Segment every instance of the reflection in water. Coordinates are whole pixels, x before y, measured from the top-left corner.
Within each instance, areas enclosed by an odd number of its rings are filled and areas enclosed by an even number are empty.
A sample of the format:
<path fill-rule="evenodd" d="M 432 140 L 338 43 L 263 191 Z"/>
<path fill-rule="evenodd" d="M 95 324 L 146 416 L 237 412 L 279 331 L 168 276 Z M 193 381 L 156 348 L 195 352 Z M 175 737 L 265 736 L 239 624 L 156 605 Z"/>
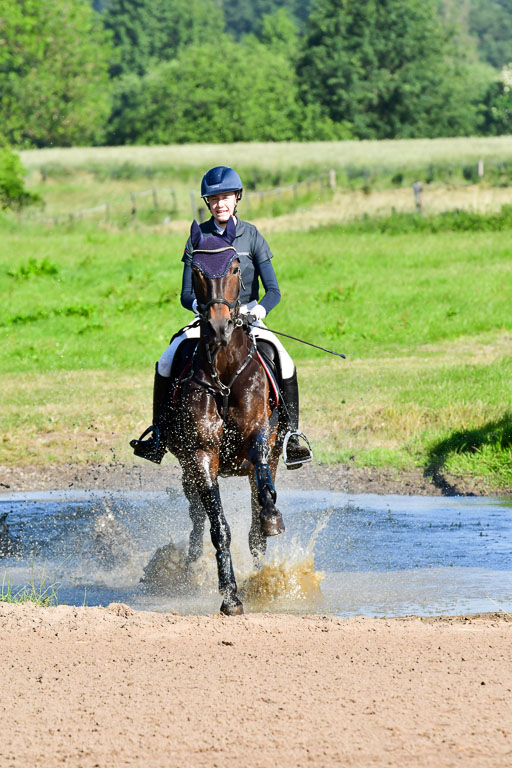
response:
<path fill-rule="evenodd" d="M 262 610 L 329 613 L 343 616 L 362 614 L 368 616 L 473 612 L 512 609 L 512 520 L 508 503 L 499 499 L 354 496 L 331 492 L 281 492 L 278 501 L 286 523 L 286 534 L 268 539 L 268 551 L 261 570 L 254 571 L 247 543 L 249 523 L 249 493 L 225 480 L 225 511 L 232 530 L 232 554 L 237 580 L 243 593 L 246 610 Z M 3 582 L 13 586 L 36 582 L 44 575 L 46 583 L 59 582 L 59 602 L 94 605 L 125 601 L 135 608 L 186 613 L 212 613 L 218 610 L 217 576 L 213 549 L 206 533 L 204 556 L 188 571 L 185 560 L 190 525 L 186 501 L 181 494 L 80 492 L 0 494 L 0 513 L 3 535 L 16 543 L 16 548 L 3 548 L 0 571 Z"/>

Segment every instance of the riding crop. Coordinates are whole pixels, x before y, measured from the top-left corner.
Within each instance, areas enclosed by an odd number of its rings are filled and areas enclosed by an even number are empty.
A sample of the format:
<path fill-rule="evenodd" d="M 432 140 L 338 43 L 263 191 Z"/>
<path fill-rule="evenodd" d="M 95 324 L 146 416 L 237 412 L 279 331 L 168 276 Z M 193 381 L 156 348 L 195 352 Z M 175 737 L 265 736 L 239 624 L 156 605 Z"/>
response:
<path fill-rule="evenodd" d="M 283 336 L 288 338 L 310 346 L 333 355 L 346 359 L 346 355 L 342 353 L 336 352 L 322 347 L 307 341 L 292 336 L 288 334 L 271 329 L 265 326 L 266 330 L 268 330 L 272 333 Z M 245 317 L 249 318 L 250 314 Z"/>

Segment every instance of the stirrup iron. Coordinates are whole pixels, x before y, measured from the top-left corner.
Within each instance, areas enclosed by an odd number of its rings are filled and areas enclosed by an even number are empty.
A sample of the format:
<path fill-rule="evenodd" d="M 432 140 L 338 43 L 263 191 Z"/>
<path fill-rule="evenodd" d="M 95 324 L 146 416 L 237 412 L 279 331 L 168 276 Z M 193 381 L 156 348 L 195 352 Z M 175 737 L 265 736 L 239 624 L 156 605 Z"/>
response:
<path fill-rule="evenodd" d="M 159 427 L 151 424 L 142 434 L 138 439 L 130 440 L 130 445 L 134 451 L 134 455 L 147 459 L 155 463 L 160 464 L 167 450 L 165 444 L 161 439 L 161 433 Z M 152 434 L 150 438 L 144 439 L 148 434 Z"/>
<path fill-rule="evenodd" d="M 298 430 L 290 430 L 286 433 L 283 444 L 283 460 L 285 465 L 289 468 L 298 467 L 313 460 L 313 454 L 310 442 L 303 432 L 297 429 Z M 288 458 L 287 449 L 289 440 L 294 436 L 305 441 L 307 448 L 309 451 L 309 456 L 298 460 L 293 460 Z"/>

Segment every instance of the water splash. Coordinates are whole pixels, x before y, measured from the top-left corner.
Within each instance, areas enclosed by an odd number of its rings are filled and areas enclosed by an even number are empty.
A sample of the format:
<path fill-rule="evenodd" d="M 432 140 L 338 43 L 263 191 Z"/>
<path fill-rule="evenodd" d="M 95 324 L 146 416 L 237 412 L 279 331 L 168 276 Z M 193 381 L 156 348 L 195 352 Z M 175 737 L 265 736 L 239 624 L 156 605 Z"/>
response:
<path fill-rule="evenodd" d="M 277 543 L 271 556 L 259 569 L 250 573 L 243 584 L 241 591 L 242 598 L 247 602 L 252 610 L 267 611 L 287 610 L 288 611 L 310 609 L 323 603 L 324 599 L 320 586 L 325 576 L 324 572 L 315 570 L 314 561 L 314 549 L 319 534 L 327 527 L 332 510 L 326 513 L 317 523 L 306 545 L 301 544 L 298 535 L 294 536 L 288 546 L 285 540 Z"/>
<path fill-rule="evenodd" d="M 170 543 L 158 548 L 144 569 L 144 575 L 140 580 L 149 594 L 172 595 L 192 595 L 201 590 L 217 589 L 217 578 L 215 560 L 211 553 L 205 553 L 195 562 L 190 565 L 187 561 L 187 549 L 186 545 L 178 546 L 171 541 Z"/>

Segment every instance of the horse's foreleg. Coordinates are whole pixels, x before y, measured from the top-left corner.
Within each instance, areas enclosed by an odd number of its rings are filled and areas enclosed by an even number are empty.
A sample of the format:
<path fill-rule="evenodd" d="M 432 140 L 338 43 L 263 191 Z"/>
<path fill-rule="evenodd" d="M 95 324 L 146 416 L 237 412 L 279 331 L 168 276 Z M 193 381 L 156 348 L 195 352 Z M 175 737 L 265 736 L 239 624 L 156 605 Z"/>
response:
<path fill-rule="evenodd" d="M 219 591 L 223 599 L 221 607 L 221 612 L 228 615 L 235 615 L 243 613 L 242 604 L 237 595 L 237 585 L 234 574 L 230 552 L 231 536 L 229 527 L 223 511 L 217 479 L 212 480 L 210 474 L 204 471 L 204 464 L 195 466 L 201 479 L 196 481 L 196 487 L 203 506 L 208 516 L 210 523 L 211 540 L 216 552 Z"/>
<path fill-rule="evenodd" d="M 277 495 L 274 484 L 271 469 L 268 462 L 269 450 L 267 433 L 263 430 L 257 433 L 248 453 L 249 457 L 254 465 L 254 478 L 256 485 L 258 501 L 261 507 L 259 517 L 262 536 L 267 537 L 280 534 L 285 530 L 283 519 L 281 514 L 275 505 Z"/>

